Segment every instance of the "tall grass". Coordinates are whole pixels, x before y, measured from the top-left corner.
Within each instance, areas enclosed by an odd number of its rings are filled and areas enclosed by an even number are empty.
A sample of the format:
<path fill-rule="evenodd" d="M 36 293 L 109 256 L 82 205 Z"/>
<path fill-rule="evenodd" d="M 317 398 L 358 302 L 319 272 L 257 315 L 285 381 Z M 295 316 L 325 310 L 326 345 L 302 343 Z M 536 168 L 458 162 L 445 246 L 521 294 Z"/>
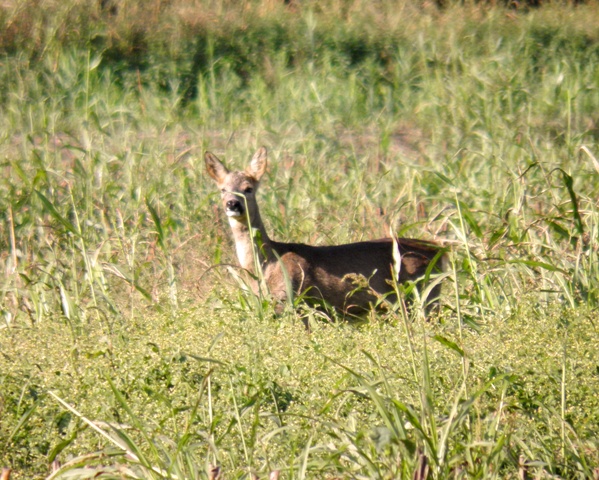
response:
<path fill-rule="evenodd" d="M 596 6 L 551 4 L 527 12 L 477 5 L 436 7 L 408 2 L 303 2 L 287 6 L 272 2 L 124 2 L 103 11 L 96 2 L 66 2 L 10 2 L 0 7 L 0 162 L 1 256 L 5 270 L 1 282 L 0 459 L 23 478 L 44 475 L 54 457 L 73 468 L 91 464 L 103 475 L 206 477 L 214 464 L 235 478 L 279 470 L 290 478 L 335 475 L 359 478 L 419 477 L 547 475 L 584 478 L 597 461 L 596 426 L 595 314 L 599 298 L 599 175 L 597 127 L 599 45 Z M 212 185 L 204 174 L 201 156 L 207 147 L 241 166 L 260 144 L 269 145 L 272 155 L 259 202 L 275 238 L 321 244 L 345 242 L 388 235 L 389 225 L 402 235 L 443 239 L 452 249 L 440 324 L 404 323 L 400 314 L 359 328 L 317 323 L 308 339 L 294 314 L 273 318 L 270 304 L 237 296 L 225 269 L 211 266 L 236 263 Z M 47 395 L 50 389 L 87 419 L 106 420 L 103 430 L 119 442 L 119 449 L 83 458 L 105 442 L 82 419 Z"/>

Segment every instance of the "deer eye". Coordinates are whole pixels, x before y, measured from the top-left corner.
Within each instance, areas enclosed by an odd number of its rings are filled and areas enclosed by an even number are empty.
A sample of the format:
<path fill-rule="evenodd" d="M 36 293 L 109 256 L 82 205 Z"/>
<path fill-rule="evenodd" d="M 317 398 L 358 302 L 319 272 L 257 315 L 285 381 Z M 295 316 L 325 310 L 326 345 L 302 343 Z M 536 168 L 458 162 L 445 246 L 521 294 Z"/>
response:
<path fill-rule="evenodd" d="M 251 194 L 253 192 L 253 188 L 251 187 L 246 187 L 243 191 L 243 193 L 247 194 Z"/>

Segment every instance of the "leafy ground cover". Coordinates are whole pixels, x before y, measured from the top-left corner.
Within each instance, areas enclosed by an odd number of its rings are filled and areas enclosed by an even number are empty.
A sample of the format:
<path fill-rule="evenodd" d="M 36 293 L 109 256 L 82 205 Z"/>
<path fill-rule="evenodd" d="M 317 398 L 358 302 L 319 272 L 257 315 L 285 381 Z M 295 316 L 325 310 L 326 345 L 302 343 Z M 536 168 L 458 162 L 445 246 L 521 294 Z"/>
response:
<path fill-rule="evenodd" d="M 588 478 L 598 475 L 599 373 L 597 311 L 599 296 L 599 169 L 597 135 L 599 96 L 599 11 L 595 5 L 550 4 L 529 11 L 482 5 L 436 5 L 412 2 L 291 2 L 143 2 L 8 2 L 0 6 L 0 163 L 1 258 L 3 263 L 0 347 L 0 463 L 13 469 L 13 478 L 210 478 L 217 465 L 225 478 L 263 478 L 278 470 L 282 478 Z M 397 311 L 359 325 L 322 321 L 314 311 L 309 335 L 295 311 L 276 317 L 270 304 L 242 293 L 223 265 L 236 263 L 216 193 L 203 171 L 202 152 L 208 148 L 240 168 L 262 143 L 270 147 L 270 166 L 260 194 L 261 211 L 276 239 L 328 244 L 385 236 L 391 227 L 404 236 L 443 240 L 451 250 L 440 318 L 428 323 Z M 63 466 L 52 474 L 54 460 Z"/>

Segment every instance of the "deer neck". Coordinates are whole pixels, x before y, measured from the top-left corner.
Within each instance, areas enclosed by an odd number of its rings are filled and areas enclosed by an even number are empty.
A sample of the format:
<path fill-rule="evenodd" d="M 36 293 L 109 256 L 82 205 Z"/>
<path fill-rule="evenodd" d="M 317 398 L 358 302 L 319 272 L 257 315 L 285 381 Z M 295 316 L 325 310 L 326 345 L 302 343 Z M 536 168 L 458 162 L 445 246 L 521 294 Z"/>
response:
<path fill-rule="evenodd" d="M 255 273 L 256 259 L 259 265 L 263 265 L 273 259 L 274 255 L 272 251 L 271 241 L 267 234 L 258 212 L 249 224 L 245 218 L 241 220 L 234 217 L 229 217 L 229 222 L 232 229 L 235 246 L 238 259 L 241 266 L 251 272 Z M 259 256 L 255 259 L 255 255 Z"/>

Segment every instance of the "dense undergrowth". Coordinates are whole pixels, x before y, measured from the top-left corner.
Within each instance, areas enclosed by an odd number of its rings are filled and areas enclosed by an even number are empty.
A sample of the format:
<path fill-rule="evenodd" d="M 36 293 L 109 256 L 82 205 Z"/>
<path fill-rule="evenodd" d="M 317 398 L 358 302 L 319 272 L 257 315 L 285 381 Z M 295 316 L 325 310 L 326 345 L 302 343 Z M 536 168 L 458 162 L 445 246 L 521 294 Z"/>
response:
<path fill-rule="evenodd" d="M 437 6 L 426 2 L 137 2 L 6 2 L 0 6 L 0 194 L 2 278 L 0 356 L 0 463 L 12 467 L 15 479 L 47 476 L 54 458 L 67 465 L 56 476 L 76 465 L 78 478 L 207 478 L 213 464 L 229 479 L 280 470 L 284 478 L 403 478 L 492 477 L 587 478 L 597 474 L 597 311 L 599 299 L 599 129 L 599 10 L 596 6 L 549 3 L 538 9 L 522 10 L 477 4 Z M 240 168 L 261 143 L 270 147 L 270 165 L 259 200 L 273 238 L 325 245 L 388 235 L 389 225 L 403 236 L 440 239 L 452 248 L 440 322 L 411 321 L 396 313 L 361 326 L 317 322 L 308 336 L 295 313 L 275 318 L 271 306 L 238 292 L 223 266 L 235 261 L 215 193 L 203 172 L 202 151 L 210 148 Z"/>

